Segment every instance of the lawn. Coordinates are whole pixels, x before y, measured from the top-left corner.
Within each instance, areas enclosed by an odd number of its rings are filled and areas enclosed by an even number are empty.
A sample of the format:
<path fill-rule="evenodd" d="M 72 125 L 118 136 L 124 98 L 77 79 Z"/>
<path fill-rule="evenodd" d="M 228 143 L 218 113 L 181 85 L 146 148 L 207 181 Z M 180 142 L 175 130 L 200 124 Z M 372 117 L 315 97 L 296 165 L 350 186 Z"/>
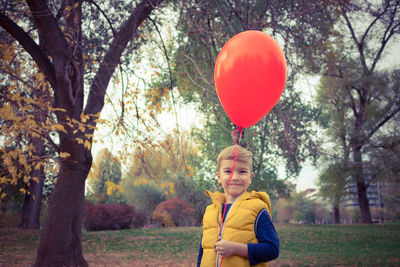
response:
<path fill-rule="evenodd" d="M 271 266 L 400 266 L 400 224 L 387 224 L 383 225 L 276 225 L 277 231 L 280 238 L 281 246 L 279 259 L 271 263 Z M 186 228 L 158 228 L 95 232 L 83 232 L 83 248 L 85 257 L 91 266 L 195 266 L 201 229 L 196 227 L 188 227 Z M 29 266 L 34 259 L 39 235 L 39 231 L 0 228 L 0 266 Z"/>

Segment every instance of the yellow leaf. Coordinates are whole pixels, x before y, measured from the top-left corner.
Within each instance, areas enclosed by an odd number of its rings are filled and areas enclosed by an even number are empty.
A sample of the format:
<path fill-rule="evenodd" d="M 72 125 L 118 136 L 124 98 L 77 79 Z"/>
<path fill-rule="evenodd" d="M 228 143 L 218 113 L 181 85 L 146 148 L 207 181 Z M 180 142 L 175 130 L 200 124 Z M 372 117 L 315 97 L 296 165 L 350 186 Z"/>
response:
<path fill-rule="evenodd" d="M 107 189 L 107 193 L 108 195 L 112 195 L 116 188 L 116 185 L 111 181 L 106 181 Z"/>
<path fill-rule="evenodd" d="M 77 144 L 84 144 L 84 140 L 82 139 L 77 137 L 77 138 L 74 139 L 79 143 Z"/>
<path fill-rule="evenodd" d="M 89 115 L 86 115 L 82 112 L 80 115 L 81 122 L 85 123 L 89 117 Z"/>
<path fill-rule="evenodd" d="M 85 132 L 85 128 L 84 125 L 81 124 L 79 127 L 79 129 L 83 134 Z"/>
<path fill-rule="evenodd" d="M 67 152 L 62 152 L 59 154 L 60 158 L 64 158 L 64 159 L 69 157 L 71 154 Z"/>
<path fill-rule="evenodd" d="M 67 133 L 67 132 L 64 127 L 63 125 L 59 124 L 54 124 L 51 128 L 54 130 L 59 131 L 63 131 L 61 132 Z"/>
<path fill-rule="evenodd" d="M 89 151 L 91 147 L 91 143 L 87 140 L 85 140 L 84 145 L 84 147 L 88 149 Z"/>
<path fill-rule="evenodd" d="M 13 119 L 15 115 L 12 106 L 10 104 L 6 103 L 1 109 L 0 107 L 0 117 L 1 117 L 5 120 L 9 120 Z"/>

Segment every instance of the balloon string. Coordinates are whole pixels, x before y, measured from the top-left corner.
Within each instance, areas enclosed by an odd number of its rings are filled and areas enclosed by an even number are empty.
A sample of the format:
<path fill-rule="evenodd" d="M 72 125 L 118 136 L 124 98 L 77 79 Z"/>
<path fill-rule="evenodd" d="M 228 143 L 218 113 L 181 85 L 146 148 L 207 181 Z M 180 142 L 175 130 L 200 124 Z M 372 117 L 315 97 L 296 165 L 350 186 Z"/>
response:
<path fill-rule="evenodd" d="M 233 153 L 234 158 L 233 161 L 233 165 L 231 169 L 231 171 L 230 178 L 228 182 L 228 186 L 226 190 L 226 195 L 224 209 L 221 220 L 219 232 L 218 237 L 219 237 L 218 240 L 221 240 L 222 237 L 221 236 L 222 228 L 226 212 L 227 204 L 227 198 L 229 195 L 229 189 L 233 176 L 235 167 L 237 160 L 237 156 L 239 151 L 238 144 L 240 145 L 241 137 L 242 137 L 243 129 L 242 127 L 238 127 L 237 129 L 232 132 L 233 136 L 235 136 L 233 140 L 233 142 L 235 146 Z M 238 143 L 236 143 L 236 141 L 238 137 L 236 133 L 239 132 L 240 134 Z M 221 267 L 224 259 L 224 257 L 221 257 L 220 265 L 219 266 Z"/>

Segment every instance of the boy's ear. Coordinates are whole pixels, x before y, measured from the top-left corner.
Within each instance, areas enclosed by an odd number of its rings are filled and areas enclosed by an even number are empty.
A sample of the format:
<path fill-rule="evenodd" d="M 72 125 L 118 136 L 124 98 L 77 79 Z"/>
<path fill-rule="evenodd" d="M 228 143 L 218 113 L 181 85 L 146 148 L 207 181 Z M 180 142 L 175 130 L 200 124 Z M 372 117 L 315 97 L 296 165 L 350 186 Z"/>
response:
<path fill-rule="evenodd" d="M 216 174 L 218 181 L 219 184 L 221 184 L 220 172 L 217 172 Z"/>
<path fill-rule="evenodd" d="M 250 182 L 252 182 L 254 176 L 254 172 L 251 172 L 250 177 Z"/>

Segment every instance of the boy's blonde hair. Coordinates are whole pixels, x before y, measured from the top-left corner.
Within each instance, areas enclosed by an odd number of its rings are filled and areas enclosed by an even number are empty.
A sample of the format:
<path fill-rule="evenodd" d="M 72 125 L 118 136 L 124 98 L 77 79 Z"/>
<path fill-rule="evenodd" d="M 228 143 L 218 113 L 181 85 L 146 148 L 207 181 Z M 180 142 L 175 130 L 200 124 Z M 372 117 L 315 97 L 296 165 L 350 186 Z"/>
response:
<path fill-rule="evenodd" d="M 238 149 L 237 161 L 243 162 L 248 164 L 252 173 L 253 170 L 252 163 L 252 159 L 253 153 L 250 151 L 240 146 L 238 146 L 237 145 Z M 234 145 L 226 148 L 221 151 L 218 156 L 217 161 L 217 169 L 218 173 L 220 171 L 220 167 L 222 160 L 234 160 L 234 151 L 236 146 Z"/>

